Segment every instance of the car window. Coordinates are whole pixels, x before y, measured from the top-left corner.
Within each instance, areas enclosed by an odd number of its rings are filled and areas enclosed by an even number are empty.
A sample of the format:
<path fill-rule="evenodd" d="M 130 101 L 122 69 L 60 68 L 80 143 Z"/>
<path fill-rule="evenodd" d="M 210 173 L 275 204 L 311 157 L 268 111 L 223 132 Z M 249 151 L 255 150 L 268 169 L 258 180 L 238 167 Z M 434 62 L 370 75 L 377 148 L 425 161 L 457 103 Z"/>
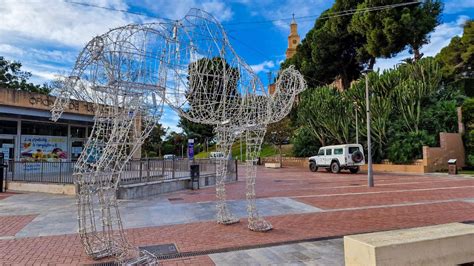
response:
<path fill-rule="evenodd" d="M 355 151 L 359 151 L 359 147 L 349 147 L 349 154 L 351 154 L 355 152 Z"/>
<path fill-rule="evenodd" d="M 320 149 L 318 153 L 318 155 L 324 155 L 324 149 Z"/>
<path fill-rule="evenodd" d="M 341 148 L 337 148 L 339 149 L 334 149 L 334 155 L 342 155 L 343 153 L 343 149 Z"/>
<path fill-rule="evenodd" d="M 326 155 L 332 155 L 332 149 L 326 149 Z"/>

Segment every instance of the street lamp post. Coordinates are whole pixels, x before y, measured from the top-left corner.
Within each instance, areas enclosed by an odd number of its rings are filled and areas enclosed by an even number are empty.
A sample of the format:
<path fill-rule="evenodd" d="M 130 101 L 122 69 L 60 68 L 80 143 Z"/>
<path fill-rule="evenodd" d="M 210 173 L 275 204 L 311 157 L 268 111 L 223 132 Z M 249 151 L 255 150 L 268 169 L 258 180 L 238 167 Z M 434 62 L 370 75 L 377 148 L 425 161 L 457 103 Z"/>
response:
<path fill-rule="evenodd" d="M 358 131 L 358 107 L 357 102 L 354 102 L 355 108 L 356 106 L 355 111 L 355 116 L 356 132 L 356 144 L 359 144 Z"/>
<path fill-rule="evenodd" d="M 371 120 L 370 108 L 369 93 L 369 84 L 368 75 L 371 70 L 370 69 L 366 71 L 365 70 L 364 76 L 365 74 L 366 90 L 366 101 L 367 123 L 367 147 L 368 153 L 367 151 L 368 173 L 368 186 L 373 188 L 374 184 L 373 174 L 372 163 L 371 140 L 371 128 L 370 124 Z"/>

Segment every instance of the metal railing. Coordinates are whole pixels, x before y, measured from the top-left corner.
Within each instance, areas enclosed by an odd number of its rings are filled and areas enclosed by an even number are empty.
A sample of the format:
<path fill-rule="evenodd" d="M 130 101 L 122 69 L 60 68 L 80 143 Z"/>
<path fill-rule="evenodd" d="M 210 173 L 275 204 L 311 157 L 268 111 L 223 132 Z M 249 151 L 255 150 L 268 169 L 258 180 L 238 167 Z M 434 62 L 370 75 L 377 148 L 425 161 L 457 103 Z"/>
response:
<path fill-rule="evenodd" d="M 193 162 L 188 160 L 141 159 L 129 161 L 125 166 L 121 176 L 121 185 L 176 179 L 187 179 L 191 178 L 190 169 L 191 164 L 198 164 L 200 169 L 200 176 L 215 176 L 217 164 L 215 160 L 205 159 L 200 159 Z M 70 184 L 74 183 L 73 172 L 75 162 L 32 162 L 8 161 L 8 166 L 5 170 L 7 180 L 14 181 L 34 182 L 45 183 L 55 183 Z M 237 180 L 237 165 L 235 160 L 229 160 L 227 180 Z"/>

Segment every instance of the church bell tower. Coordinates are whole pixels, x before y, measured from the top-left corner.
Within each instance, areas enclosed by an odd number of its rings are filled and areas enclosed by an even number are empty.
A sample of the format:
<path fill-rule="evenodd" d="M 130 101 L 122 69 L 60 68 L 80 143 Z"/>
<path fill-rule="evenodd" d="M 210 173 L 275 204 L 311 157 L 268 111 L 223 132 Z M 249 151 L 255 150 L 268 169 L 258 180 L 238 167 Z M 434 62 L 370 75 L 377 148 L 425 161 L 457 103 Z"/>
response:
<path fill-rule="evenodd" d="M 292 57 L 296 52 L 297 45 L 300 43 L 300 36 L 298 35 L 297 28 L 297 24 L 294 17 L 294 13 L 293 15 L 293 18 L 291 23 L 290 26 L 290 34 L 288 37 L 288 47 L 286 51 L 286 58 L 288 59 Z"/>

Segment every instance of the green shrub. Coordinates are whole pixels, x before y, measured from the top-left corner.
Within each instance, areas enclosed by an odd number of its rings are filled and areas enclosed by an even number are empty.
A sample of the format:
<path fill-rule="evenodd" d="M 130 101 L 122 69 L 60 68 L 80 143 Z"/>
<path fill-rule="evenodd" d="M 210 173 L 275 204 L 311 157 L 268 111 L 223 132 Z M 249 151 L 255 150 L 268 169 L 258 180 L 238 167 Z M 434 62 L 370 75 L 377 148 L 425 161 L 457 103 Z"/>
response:
<path fill-rule="evenodd" d="M 447 101 L 439 101 L 429 106 L 427 106 L 421 115 L 421 123 L 423 130 L 425 130 L 430 134 L 435 136 L 439 134 L 439 132 L 446 132 L 450 133 L 457 132 L 458 128 L 457 119 L 457 105 L 455 100 L 451 100 Z"/>
<path fill-rule="evenodd" d="M 474 129 L 470 129 L 469 131 L 468 129 L 464 135 L 464 141 L 466 156 L 466 161 L 467 165 L 474 166 Z"/>
<path fill-rule="evenodd" d="M 469 98 L 465 100 L 462 106 L 463 121 L 465 124 L 466 128 L 470 128 L 470 127 L 474 128 L 474 98 Z"/>
<path fill-rule="evenodd" d="M 412 163 L 414 160 L 422 158 L 422 147 L 426 145 L 427 146 L 431 146 L 435 144 L 435 137 L 429 134 L 425 131 L 421 131 L 417 132 L 413 132 L 397 134 L 390 142 L 388 149 L 388 159 L 392 162 L 398 164 L 403 164 Z"/>
<path fill-rule="evenodd" d="M 312 135 L 310 130 L 307 126 L 296 129 L 292 140 L 294 155 L 297 157 L 307 157 L 316 155 L 320 147 L 319 142 L 316 137 Z"/>

